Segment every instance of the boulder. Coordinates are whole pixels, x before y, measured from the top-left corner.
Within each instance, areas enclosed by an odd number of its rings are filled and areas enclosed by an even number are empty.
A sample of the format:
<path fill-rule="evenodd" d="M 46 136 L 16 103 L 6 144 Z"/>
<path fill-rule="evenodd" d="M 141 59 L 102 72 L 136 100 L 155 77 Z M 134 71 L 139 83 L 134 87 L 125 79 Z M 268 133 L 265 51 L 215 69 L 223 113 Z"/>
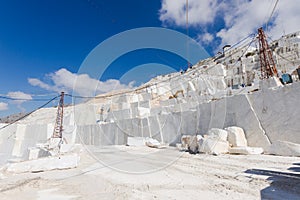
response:
<path fill-rule="evenodd" d="M 79 155 L 75 154 L 70 154 L 72 155 L 65 155 L 49 157 L 42 158 L 38 159 L 15 163 L 9 163 L 7 166 L 6 171 L 12 173 L 16 173 L 35 172 L 46 171 L 58 169 L 68 169 L 77 167 L 80 159 Z"/>
<path fill-rule="evenodd" d="M 200 137 L 195 136 L 191 136 L 190 142 L 188 146 L 188 149 L 189 153 L 194 154 L 198 153 L 199 151 L 198 152 L 199 147 L 198 138 Z"/>
<path fill-rule="evenodd" d="M 187 150 L 191 153 L 193 154 L 198 153 L 199 145 L 199 140 L 203 139 L 201 135 L 183 135 L 181 139 L 181 146 L 179 145 L 177 145 L 177 149 L 178 148 L 181 150 Z"/>
<path fill-rule="evenodd" d="M 228 153 L 229 145 L 228 141 L 225 141 L 217 138 L 213 136 L 208 136 L 208 137 L 200 139 L 199 144 L 199 152 L 204 153 L 213 154 L 217 154 L 215 155 L 221 154 Z"/>
<path fill-rule="evenodd" d="M 28 148 L 29 153 L 28 154 L 28 160 L 32 160 L 40 158 L 45 157 L 51 156 L 50 152 L 45 150 L 45 149 L 40 148 L 36 147 L 32 147 Z"/>
<path fill-rule="evenodd" d="M 267 149 L 267 153 L 270 154 L 284 156 L 300 156 L 300 144 L 292 143 L 293 142 L 282 141 L 278 140 L 271 144 L 269 148 Z"/>
<path fill-rule="evenodd" d="M 245 147 L 247 146 L 247 142 L 243 129 L 239 127 L 232 126 L 224 129 L 227 130 L 228 134 L 228 142 L 234 147 Z"/>
<path fill-rule="evenodd" d="M 188 149 L 188 145 L 189 145 L 191 139 L 191 135 L 183 135 L 181 138 L 181 146 L 182 148 L 187 150 Z"/>
<path fill-rule="evenodd" d="M 250 155 L 257 155 L 262 154 L 264 150 L 262 149 L 264 148 L 256 147 L 231 147 L 233 148 L 229 148 L 229 153 L 231 154 L 235 154 Z"/>
<path fill-rule="evenodd" d="M 147 137 L 145 140 L 145 145 L 152 148 L 162 148 L 163 147 L 159 141 L 155 139 Z"/>
<path fill-rule="evenodd" d="M 145 138 L 141 137 L 128 137 L 127 140 L 127 145 L 130 146 L 145 146 Z"/>
<path fill-rule="evenodd" d="M 207 134 L 209 136 L 213 136 L 220 139 L 224 141 L 227 141 L 228 134 L 226 130 L 215 128 L 213 128 L 209 130 Z"/>

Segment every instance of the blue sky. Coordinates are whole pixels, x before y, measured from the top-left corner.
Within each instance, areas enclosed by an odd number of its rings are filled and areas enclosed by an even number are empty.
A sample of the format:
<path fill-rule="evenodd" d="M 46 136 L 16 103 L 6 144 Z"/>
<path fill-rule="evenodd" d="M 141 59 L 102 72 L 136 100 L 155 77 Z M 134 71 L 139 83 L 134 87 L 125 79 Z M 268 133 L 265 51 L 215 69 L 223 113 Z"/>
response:
<path fill-rule="evenodd" d="M 145 26 L 160 26 L 160 22 L 158 18 L 159 1 L 154 1 L 149 4 L 142 1 L 113 1 L 109 0 L 93 1 L 84 0 L 52 1 L 46 1 L 34 0 L 22 1 L 12 0 L 12 1 L 0 1 L 0 66 L 2 70 L 0 74 L 1 84 L 1 94 L 6 94 L 12 91 L 20 91 L 30 94 L 39 94 L 54 93 L 29 84 L 27 79 L 31 77 L 36 78 L 43 78 L 46 74 L 54 72 L 62 68 L 64 68 L 71 72 L 76 73 L 82 62 L 89 52 L 102 41 L 111 36 L 125 30 Z M 20 109 L 12 109 L 17 105 L 11 104 L 8 110 L 2 112 L 2 116 L 9 112 L 13 111 L 17 112 Z M 107 75 L 107 78 L 119 78 L 113 76 L 114 71 Z M 34 102 L 37 105 L 41 102 Z"/>
<path fill-rule="evenodd" d="M 64 77 L 77 78 L 76 74 L 86 56 L 100 43 L 114 35 L 130 29 L 145 27 L 163 27 L 185 33 L 185 0 L 88 0 L 12 0 L 8 1 L 0 0 L 0 66 L 1 70 L 0 77 L 1 83 L 0 92 L 2 96 L 21 98 L 49 98 L 55 96 L 62 89 L 70 89 L 70 80 L 64 80 Z M 251 1 L 245 0 L 231 0 L 227 1 L 215 0 L 206 0 L 202 1 L 190 0 L 189 9 L 189 35 L 196 40 L 211 55 L 218 51 L 222 45 L 235 42 L 253 32 L 267 21 L 276 0 L 267 0 L 263 2 L 256 0 Z M 187 67 L 187 61 L 168 52 L 150 49 L 134 51 L 120 57 L 105 72 L 101 78 L 104 88 L 106 85 L 106 81 L 111 79 L 120 80 L 115 82 L 118 88 L 128 88 L 132 80 L 137 85 L 160 73 L 167 73 Z M 298 9 L 294 5 L 299 5 L 299 0 L 280 1 L 271 20 L 272 24 L 269 33 L 274 37 L 279 37 L 284 32 L 289 32 L 300 30 L 298 24 L 299 18 Z M 0 99 L 0 117 L 11 113 L 23 111 L 30 111 L 44 102 L 17 102 Z M 136 70 L 138 77 L 134 81 L 132 76 L 123 75 L 133 67 L 148 63 L 158 63 L 169 66 L 158 71 L 160 64 L 152 72 L 150 67 L 143 78 L 143 70 Z M 286 23 L 284 19 L 289 16 L 294 19 Z M 109 86 L 105 91 L 110 91 Z"/>

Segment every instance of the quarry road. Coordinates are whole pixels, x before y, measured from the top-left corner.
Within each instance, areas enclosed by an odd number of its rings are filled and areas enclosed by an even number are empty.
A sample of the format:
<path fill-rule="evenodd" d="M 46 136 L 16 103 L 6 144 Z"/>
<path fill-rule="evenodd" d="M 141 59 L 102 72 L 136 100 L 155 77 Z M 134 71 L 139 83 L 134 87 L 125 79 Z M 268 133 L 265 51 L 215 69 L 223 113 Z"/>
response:
<path fill-rule="evenodd" d="M 80 153 L 81 160 L 78 168 L 66 170 L 56 170 L 38 173 L 8 174 L 0 174 L 0 199 L 41 199 L 45 200 L 54 199 L 300 199 L 300 159 L 296 157 L 283 157 L 267 155 L 222 155 L 216 156 L 200 154 L 192 155 L 185 152 L 180 152 L 174 148 L 156 149 L 145 147 L 111 146 L 102 148 L 92 147 L 86 147 L 84 151 Z"/>

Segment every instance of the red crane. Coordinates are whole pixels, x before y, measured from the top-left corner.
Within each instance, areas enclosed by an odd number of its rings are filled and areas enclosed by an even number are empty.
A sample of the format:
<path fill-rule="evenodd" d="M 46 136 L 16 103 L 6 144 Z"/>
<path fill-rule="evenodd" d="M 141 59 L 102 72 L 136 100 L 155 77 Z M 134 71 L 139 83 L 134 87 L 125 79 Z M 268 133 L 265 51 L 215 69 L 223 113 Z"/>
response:
<path fill-rule="evenodd" d="M 274 76 L 278 77 L 278 73 L 276 68 L 272 53 L 272 51 L 269 46 L 267 42 L 266 36 L 262 28 L 259 28 L 258 30 L 259 48 L 259 53 L 261 68 L 261 79 L 265 79 Z"/>
<path fill-rule="evenodd" d="M 57 115 L 55 123 L 55 125 L 53 133 L 52 138 L 62 138 L 63 124 L 63 115 L 64 99 L 64 92 L 61 92 L 60 99 L 57 110 Z"/>

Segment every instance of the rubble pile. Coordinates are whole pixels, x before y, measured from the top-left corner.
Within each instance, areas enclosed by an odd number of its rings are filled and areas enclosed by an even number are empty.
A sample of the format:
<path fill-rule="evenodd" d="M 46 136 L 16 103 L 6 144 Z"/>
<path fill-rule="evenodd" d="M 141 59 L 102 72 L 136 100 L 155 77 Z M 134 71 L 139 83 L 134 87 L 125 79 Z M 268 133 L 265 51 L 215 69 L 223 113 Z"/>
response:
<path fill-rule="evenodd" d="M 258 147 L 248 147 L 244 132 L 242 128 L 233 126 L 232 127 L 228 127 L 224 129 L 213 128 L 208 131 L 208 133 L 203 136 L 199 135 L 195 136 L 191 135 L 186 135 L 182 136 L 180 144 L 176 144 L 177 148 L 182 151 L 188 151 L 194 154 L 199 153 L 203 153 L 216 155 L 229 153 L 232 154 L 241 154 L 245 155 L 258 154 L 262 154 L 264 150 Z"/>

